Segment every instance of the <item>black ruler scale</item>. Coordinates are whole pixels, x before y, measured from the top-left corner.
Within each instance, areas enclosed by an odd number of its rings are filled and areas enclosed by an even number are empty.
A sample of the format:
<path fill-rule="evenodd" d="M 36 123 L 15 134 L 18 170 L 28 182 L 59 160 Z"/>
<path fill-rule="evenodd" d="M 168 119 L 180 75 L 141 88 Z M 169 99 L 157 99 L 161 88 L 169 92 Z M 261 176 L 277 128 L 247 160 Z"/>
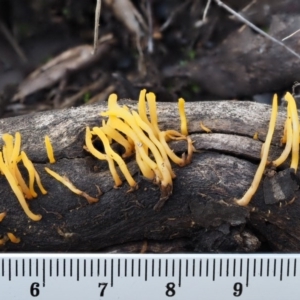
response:
<path fill-rule="evenodd" d="M 281 300 L 286 297 L 291 300 L 300 298 L 300 254 L 264 254 L 256 255 L 194 254 L 152 254 L 125 254 L 121 255 L 107 254 L 0 254 L 0 279 L 1 293 L 7 299 L 65 299 L 70 296 L 72 300 L 81 299 L 164 299 L 217 299 L 221 296 L 223 300 L 230 299 L 260 299 Z"/>

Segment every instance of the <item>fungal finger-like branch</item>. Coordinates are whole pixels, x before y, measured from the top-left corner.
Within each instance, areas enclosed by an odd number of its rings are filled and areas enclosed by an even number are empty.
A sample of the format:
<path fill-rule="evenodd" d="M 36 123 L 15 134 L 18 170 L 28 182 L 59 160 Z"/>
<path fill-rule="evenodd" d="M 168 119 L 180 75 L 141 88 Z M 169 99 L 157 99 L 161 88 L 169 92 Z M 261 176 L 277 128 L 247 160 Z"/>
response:
<path fill-rule="evenodd" d="M 115 183 L 115 187 L 122 185 L 122 182 L 116 170 L 113 159 L 107 155 L 104 154 L 100 152 L 93 146 L 92 139 L 92 134 L 89 127 L 86 127 L 86 129 L 85 144 L 84 149 L 89 152 L 94 156 L 100 160 L 105 160 L 108 162 L 109 168 Z"/>
<path fill-rule="evenodd" d="M 188 135 L 187 123 L 187 119 L 186 118 L 184 106 L 185 106 L 185 102 L 183 98 L 180 98 L 178 101 L 178 105 L 180 117 L 181 123 L 181 133 L 186 136 Z"/>
<path fill-rule="evenodd" d="M 27 204 L 23 194 L 16 181 L 12 174 L 10 172 L 8 168 L 5 164 L 3 160 L 2 152 L 0 152 L 0 168 L 5 176 L 12 189 L 16 196 L 21 206 L 28 217 L 34 221 L 38 221 L 43 217 L 40 215 L 38 215 L 31 212 Z"/>
<path fill-rule="evenodd" d="M 106 155 L 110 156 L 114 161 L 116 161 L 132 190 L 134 190 L 137 188 L 137 184 L 131 175 L 124 161 L 117 153 L 113 151 L 109 144 L 108 138 L 106 136 L 102 129 L 98 127 L 94 127 L 93 130 L 95 134 L 97 134 L 100 139 L 103 143 L 105 149 Z"/>
<path fill-rule="evenodd" d="M 59 174 L 50 169 L 46 167 L 45 166 L 45 171 L 57 180 L 63 184 L 67 187 L 74 193 L 85 198 L 88 202 L 89 204 L 98 202 L 99 200 L 99 199 L 89 196 L 88 194 L 80 190 L 73 185 L 68 178 L 60 176 Z"/>
<path fill-rule="evenodd" d="M 290 111 L 292 122 L 292 155 L 291 168 L 295 170 L 295 174 L 297 171 L 299 159 L 299 124 L 298 113 L 295 100 L 293 96 L 292 96 L 288 91 L 284 97 L 288 103 L 288 109 L 290 109 Z"/>
<path fill-rule="evenodd" d="M 270 146 L 275 128 L 276 121 L 278 108 L 278 98 L 275 94 L 273 98 L 272 109 L 271 117 L 270 121 L 269 128 L 264 145 L 264 149 L 261 161 L 255 175 L 252 183 L 250 187 L 243 197 L 235 202 L 238 202 L 236 203 L 242 206 L 246 206 L 251 200 L 254 194 L 258 188 L 260 182 L 266 165 Z"/>

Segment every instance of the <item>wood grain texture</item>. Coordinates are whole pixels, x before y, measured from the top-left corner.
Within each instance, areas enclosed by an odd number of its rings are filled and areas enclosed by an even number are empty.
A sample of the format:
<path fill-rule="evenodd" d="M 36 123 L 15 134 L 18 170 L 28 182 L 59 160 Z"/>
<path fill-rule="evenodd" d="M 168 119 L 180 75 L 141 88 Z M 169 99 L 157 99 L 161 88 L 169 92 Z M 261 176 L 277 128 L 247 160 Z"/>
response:
<path fill-rule="evenodd" d="M 266 135 L 270 116 L 270 106 L 248 102 L 222 101 L 216 102 L 186 103 L 186 112 L 189 123 L 189 131 L 198 152 L 194 154 L 192 164 L 182 168 L 173 166 L 177 177 L 174 181 L 173 194 L 160 212 L 154 212 L 153 207 L 158 200 L 160 193 L 159 188 L 141 177 L 134 160 L 128 160 L 129 169 L 140 186 L 134 193 L 127 193 L 129 187 L 125 182 L 120 189 L 113 189 L 113 182 L 105 162 L 98 161 L 83 150 L 85 127 L 101 124 L 100 111 L 106 110 L 106 105 L 97 105 L 47 112 L 0 120 L 0 134 L 20 132 L 22 136 L 22 147 L 34 163 L 49 194 L 30 201 L 30 207 L 33 212 L 43 214 L 43 219 L 37 223 L 28 219 L 8 185 L 4 177 L 0 176 L 0 211 L 7 211 L 7 216 L 0 225 L 0 233 L 13 232 L 22 239 L 20 244 L 7 243 L 1 248 L 5 251 L 135 251 L 157 251 L 161 252 L 192 251 L 224 252 L 229 251 L 300 251 L 300 232 L 298 191 L 293 190 L 291 194 L 297 197 L 293 203 L 288 203 L 292 199 L 266 206 L 263 193 L 269 192 L 260 187 L 249 207 L 240 207 L 236 205 L 234 199 L 242 196 L 250 185 L 260 157 L 260 149 Z M 97 203 L 89 205 L 85 199 L 73 194 L 44 171 L 45 165 L 66 176 L 79 188 L 93 196 L 97 196 L 98 192 L 97 186 L 104 192 Z M 176 103 L 158 103 L 159 125 L 161 129 L 171 128 L 179 130 L 180 123 Z M 286 113 L 282 108 L 279 113 L 270 155 L 273 159 L 278 156 L 281 150 L 279 143 Z M 48 164 L 44 141 L 46 133 L 50 136 L 55 152 L 57 163 L 52 165 Z M 186 150 L 186 143 L 173 142 L 172 146 L 176 152 L 181 153 Z M 200 120 L 214 132 L 209 134 L 203 132 L 200 127 Z M 134 101 L 122 101 L 132 108 L 136 108 Z M 259 140 L 253 140 L 252 136 L 257 131 L 259 135 Z M 287 177 L 286 184 L 294 183 L 295 179 Z"/>

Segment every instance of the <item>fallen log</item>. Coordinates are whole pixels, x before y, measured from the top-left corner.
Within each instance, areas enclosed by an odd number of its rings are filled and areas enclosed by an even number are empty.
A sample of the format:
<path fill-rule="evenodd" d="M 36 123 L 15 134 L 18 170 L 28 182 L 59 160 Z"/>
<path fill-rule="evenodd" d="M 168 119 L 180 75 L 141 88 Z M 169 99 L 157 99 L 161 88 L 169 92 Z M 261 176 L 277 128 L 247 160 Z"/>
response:
<path fill-rule="evenodd" d="M 191 164 L 182 168 L 174 167 L 177 177 L 174 181 L 173 193 L 160 212 L 152 210 L 160 196 L 159 188 L 142 177 L 133 158 L 126 161 L 139 186 L 138 190 L 128 193 L 129 186 L 124 182 L 121 188 L 115 189 L 106 162 L 99 161 L 83 150 L 85 127 L 101 124 L 100 111 L 106 110 L 106 105 L 93 105 L 55 111 L 51 111 L 0 120 L 0 134 L 20 132 L 22 136 L 22 148 L 34 163 L 49 194 L 30 200 L 29 205 L 32 211 L 42 215 L 41 221 L 35 222 L 28 219 L 10 188 L 4 176 L 0 176 L 0 211 L 8 214 L 0 224 L 0 233 L 3 237 L 8 232 L 12 232 L 22 240 L 17 244 L 8 241 L 1 247 L 1 251 L 104 251 L 116 252 L 120 251 L 133 252 L 213 252 L 300 251 L 300 234 L 298 178 L 290 175 L 287 164 L 284 171 L 279 170 L 266 178 L 248 207 L 241 207 L 235 204 L 234 199 L 242 196 L 250 185 L 260 159 L 260 151 L 267 132 L 270 115 L 270 106 L 248 102 L 223 101 L 213 102 L 186 103 L 189 132 L 197 150 Z M 170 128 L 179 130 L 180 125 L 177 107 L 174 103 L 158 103 L 159 127 L 163 129 Z M 90 204 L 84 199 L 74 194 L 44 171 L 46 166 L 67 177 L 80 189 L 95 197 L 99 197 L 99 202 Z M 276 158 L 282 150 L 279 144 L 285 118 L 285 111 L 283 107 L 279 112 L 270 154 L 271 158 Z M 43 140 L 46 134 L 50 136 L 57 160 L 56 164 L 49 164 Z M 186 150 L 186 143 L 173 142 L 172 147 L 178 154 Z M 201 120 L 213 133 L 205 133 L 200 126 Z M 131 108 L 136 108 L 135 102 L 127 100 L 123 102 Z M 254 132 L 258 132 L 258 140 L 253 139 Z"/>

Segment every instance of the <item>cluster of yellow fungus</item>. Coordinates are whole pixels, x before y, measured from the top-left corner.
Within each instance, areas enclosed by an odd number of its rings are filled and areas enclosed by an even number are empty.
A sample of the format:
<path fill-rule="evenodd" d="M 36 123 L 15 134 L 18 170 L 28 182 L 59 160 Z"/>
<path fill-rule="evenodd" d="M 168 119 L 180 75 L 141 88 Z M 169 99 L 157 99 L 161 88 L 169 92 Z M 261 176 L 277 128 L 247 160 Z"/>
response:
<path fill-rule="evenodd" d="M 255 175 L 252 183 L 250 187 L 243 197 L 237 201 L 238 204 L 244 206 L 248 204 L 251 200 L 254 194 L 257 190 L 265 169 L 266 165 L 277 167 L 286 161 L 290 153 L 292 152 L 292 155 L 290 167 L 296 174 L 297 170 L 299 161 L 299 122 L 297 108 L 295 100 L 293 96 L 288 92 L 287 92 L 284 98 L 287 102 L 287 117 L 285 122 L 284 133 L 280 143 L 286 144 L 281 156 L 272 162 L 268 162 L 268 156 L 273 134 L 275 129 L 276 120 L 278 108 L 278 100 L 277 95 L 274 95 L 273 100 L 271 117 L 268 131 L 265 142 L 262 147 L 261 156 L 261 160 L 258 168 Z"/>
<path fill-rule="evenodd" d="M 125 158 L 135 154 L 137 164 L 144 177 L 154 182 L 160 186 L 161 192 L 161 198 L 153 209 L 159 210 L 172 193 L 173 184 L 172 181 L 175 175 L 172 169 L 170 160 L 182 167 L 191 162 L 193 150 L 194 150 L 191 139 L 188 135 L 187 124 L 184 108 L 184 100 L 179 98 L 179 111 L 181 122 L 181 133 L 174 130 L 161 131 L 158 126 L 155 95 L 151 93 L 146 94 L 146 90 L 142 90 L 139 97 L 138 108 L 138 112 L 131 110 L 125 106 L 120 106 L 117 102 L 117 94 L 111 94 L 108 100 L 108 110 L 100 115 L 109 118 L 103 122 L 102 127 L 95 127 L 91 130 L 88 126 L 86 129 L 85 146 L 83 148 L 99 159 L 107 161 L 116 187 L 120 186 L 122 182 L 116 169 L 115 164 L 116 162 L 130 187 L 130 191 L 137 189 L 138 185 L 130 173 L 123 158 Z M 186 140 L 188 144 L 188 149 L 187 154 L 179 158 L 166 143 L 171 140 Z M 111 147 L 112 140 L 124 147 L 125 151 L 121 158 Z M 104 148 L 104 153 L 102 153 L 95 148 L 93 144 L 93 137 L 97 137 L 102 141 Z M 147 115 L 147 103 L 150 117 L 149 119 Z"/>
<path fill-rule="evenodd" d="M 28 204 L 25 199 L 29 200 L 38 196 L 34 188 L 35 180 L 42 194 L 46 194 L 47 192 L 43 187 L 38 173 L 34 167 L 33 164 L 27 156 L 24 151 L 20 151 L 21 145 L 21 136 L 19 132 L 17 132 L 14 137 L 8 134 L 3 134 L 2 138 L 4 142 L 4 144 L 0 153 L 0 171 L 6 178 L 17 198 L 20 204 L 27 216 L 31 219 L 35 221 L 39 221 L 42 216 L 38 214 L 34 214 L 29 208 Z M 29 184 L 27 185 L 21 174 L 18 164 L 21 160 L 28 172 L 29 180 Z"/>

